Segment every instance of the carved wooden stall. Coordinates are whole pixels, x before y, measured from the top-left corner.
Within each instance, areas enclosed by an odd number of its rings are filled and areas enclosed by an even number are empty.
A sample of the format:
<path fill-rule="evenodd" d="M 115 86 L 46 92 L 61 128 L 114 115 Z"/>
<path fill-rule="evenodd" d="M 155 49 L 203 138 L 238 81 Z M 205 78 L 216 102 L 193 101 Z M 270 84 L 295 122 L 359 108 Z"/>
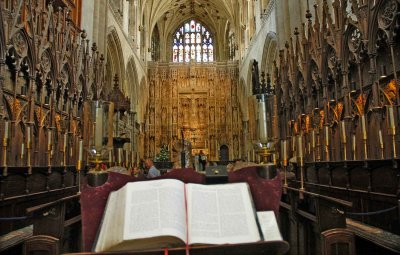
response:
<path fill-rule="evenodd" d="M 1 154 L 0 199 L 0 252 L 20 254 L 20 247 L 12 247 L 33 235 L 50 235 L 58 240 L 59 253 L 65 248 L 70 250 L 79 249 L 79 232 L 73 232 L 79 228 L 80 212 L 76 197 L 81 172 L 77 171 L 76 165 L 78 160 L 79 142 L 84 135 L 83 131 L 82 112 L 83 101 L 102 97 L 104 58 L 98 53 L 95 45 L 90 46 L 85 33 L 78 28 L 80 17 L 79 10 L 82 1 L 7 0 L 0 2 L 0 133 L 2 144 Z M 31 247 L 39 242 L 54 242 L 51 238 L 44 239 L 39 236 L 37 240 L 30 238 L 27 247 Z M 61 237 L 72 234 L 72 243 L 65 243 Z M 43 224 L 45 217 L 58 222 L 49 225 Z M 11 234 L 15 242 L 2 242 L 9 240 L 7 234 Z M 86 136 L 84 144 L 88 143 Z"/>
<path fill-rule="evenodd" d="M 279 99 L 279 120 L 281 143 L 281 163 L 284 169 L 286 187 L 282 202 L 281 219 L 284 234 L 291 244 L 291 254 L 323 254 L 321 249 L 328 249 L 322 243 L 329 244 L 334 235 L 321 227 L 332 215 L 332 211 L 326 210 L 321 218 L 319 200 L 314 198 L 309 192 L 351 202 L 352 207 L 339 208 L 331 205 L 333 211 L 347 217 L 347 224 L 342 224 L 342 228 L 350 229 L 355 236 L 357 254 L 395 254 L 400 251 L 399 204 L 400 187 L 399 150 L 399 88 L 400 84 L 398 80 L 400 47 L 399 30 L 399 1 L 394 0 L 360 1 L 334 0 L 330 7 L 326 0 L 321 7 L 322 16 L 315 5 L 315 17 L 308 11 L 306 15 L 307 22 L 294 31 L 293 37 L 280 52 L 275 69 L 276 75 L 276 93 Z M 353 254 L 354 242 L 347 238 L 350 244 L 337 248 L 349 254 Z M 289 162 L 293 163 L 295 178 L 289 179 Z M 343 236 L 350 234 L 344 230 Z"/>

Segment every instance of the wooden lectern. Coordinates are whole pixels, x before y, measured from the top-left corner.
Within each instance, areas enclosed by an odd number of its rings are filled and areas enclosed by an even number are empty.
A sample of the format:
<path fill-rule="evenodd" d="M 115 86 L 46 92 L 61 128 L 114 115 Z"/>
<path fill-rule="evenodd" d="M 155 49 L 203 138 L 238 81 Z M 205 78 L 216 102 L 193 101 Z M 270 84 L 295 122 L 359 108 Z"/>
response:
<path fill-rule="evenodd" d="M 285 241 L 260 241 L 262 242 L 237 244 L 215 245 L 194 246 L 190 248 L 189 253 L 191 255 L 259 255 L 282 255 L 286 253 L 289 249 L 289 244 Z M 98 253 L 94 252 L 72 253 L 68 255 L 97 255 L 101 254 L 136 255 L 164 255 L 166 250 L 158 250 L 136 251 L 128 252 L 130 251 L 112 252 L 104 252 Z M 185 246 L 181 248 L 174 248 L 168 249 L 168 255 L 185 255 L 186 251 Z"/>

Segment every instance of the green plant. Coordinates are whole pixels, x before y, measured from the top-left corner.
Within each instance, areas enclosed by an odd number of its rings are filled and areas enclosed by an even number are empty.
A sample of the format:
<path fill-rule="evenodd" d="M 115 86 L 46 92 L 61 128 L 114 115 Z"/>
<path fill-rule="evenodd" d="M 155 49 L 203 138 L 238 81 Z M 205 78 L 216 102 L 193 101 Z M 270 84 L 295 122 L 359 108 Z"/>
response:
<path fill-rule="evenodd" d="M 166 147 L 165 145 L 161 147 L 160 151 L 161 152 L 156 155 L 155 160 L 159 162 L 165 161 L 169 161 L 169 151 L 167 147 L 167 145 Z"/>

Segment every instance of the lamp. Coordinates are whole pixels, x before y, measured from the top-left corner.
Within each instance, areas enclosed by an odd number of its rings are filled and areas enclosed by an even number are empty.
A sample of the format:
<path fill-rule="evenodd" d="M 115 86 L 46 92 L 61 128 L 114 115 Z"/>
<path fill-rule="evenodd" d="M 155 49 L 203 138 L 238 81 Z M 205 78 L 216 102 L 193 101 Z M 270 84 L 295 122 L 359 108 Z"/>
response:
<path fill-rule="evenodd" d="M 107 161 L 108 157 L 108 151 L 112 149 L 113 114 L 114 112 L 114 104 L 111 102 L 99 100 L 93 101 L 88 101 L 84 103 L 84 123 L 87 123 L 88 127 L 88 133 L 89 140 L 87 150 L 89 153 L 89 163 L 95 164 L 94 165 L 91 170 L 91 172 L 99 172 L 101 169 L 101 163 Z"/>
<path fill-rule="evenodd" d="M 353 80 L 350 84 L 350 93 L 352 94 L 356 93 L 356 84 Z"/>
<path fill-rule="evenodd" d="M 380 78 L 386 78 L 387 76 L 386 66 L 385 65 L 381 65 L 380 68 Z"/>
<path fill-rule="evenodd" d="M 275 110 L 276 100 L 274 89 L 271 85 L 271 81 L 268 73 L 265 81 L 265 75 L 266 74 L 262 73 L 261 77 L 261 81 L 252 85 L 260 86 L 253 89 L 253 96 L 256 102 L 258 114 L 258 127 L 257 138 L 254 142 L 254 146 L 257 153 L 260 156 L 263 163 L 272 163 L 273 161 L 275 150 L 275 141 L 273 141 L 273 119 L 276 114 Z M 253 80 L 258 79 L 258 77 L 253 77 Z M 253 69 L 257 70 L 256 65 Z M 257 72 L 252 73 L 257 75 Z"/>

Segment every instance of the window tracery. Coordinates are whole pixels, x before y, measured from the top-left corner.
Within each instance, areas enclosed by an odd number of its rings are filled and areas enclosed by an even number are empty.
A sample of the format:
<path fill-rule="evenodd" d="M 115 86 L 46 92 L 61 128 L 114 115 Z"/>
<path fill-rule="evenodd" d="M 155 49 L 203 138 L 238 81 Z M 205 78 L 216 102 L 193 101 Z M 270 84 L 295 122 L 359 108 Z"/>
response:
<path fill-rule="evenodd" d="M 194 20 L 190 20 L 177 30 L 173 38 L 173 62 L 214 62 L 214 50 L 213 39 L 211 33 L 200 23 Z"/>

